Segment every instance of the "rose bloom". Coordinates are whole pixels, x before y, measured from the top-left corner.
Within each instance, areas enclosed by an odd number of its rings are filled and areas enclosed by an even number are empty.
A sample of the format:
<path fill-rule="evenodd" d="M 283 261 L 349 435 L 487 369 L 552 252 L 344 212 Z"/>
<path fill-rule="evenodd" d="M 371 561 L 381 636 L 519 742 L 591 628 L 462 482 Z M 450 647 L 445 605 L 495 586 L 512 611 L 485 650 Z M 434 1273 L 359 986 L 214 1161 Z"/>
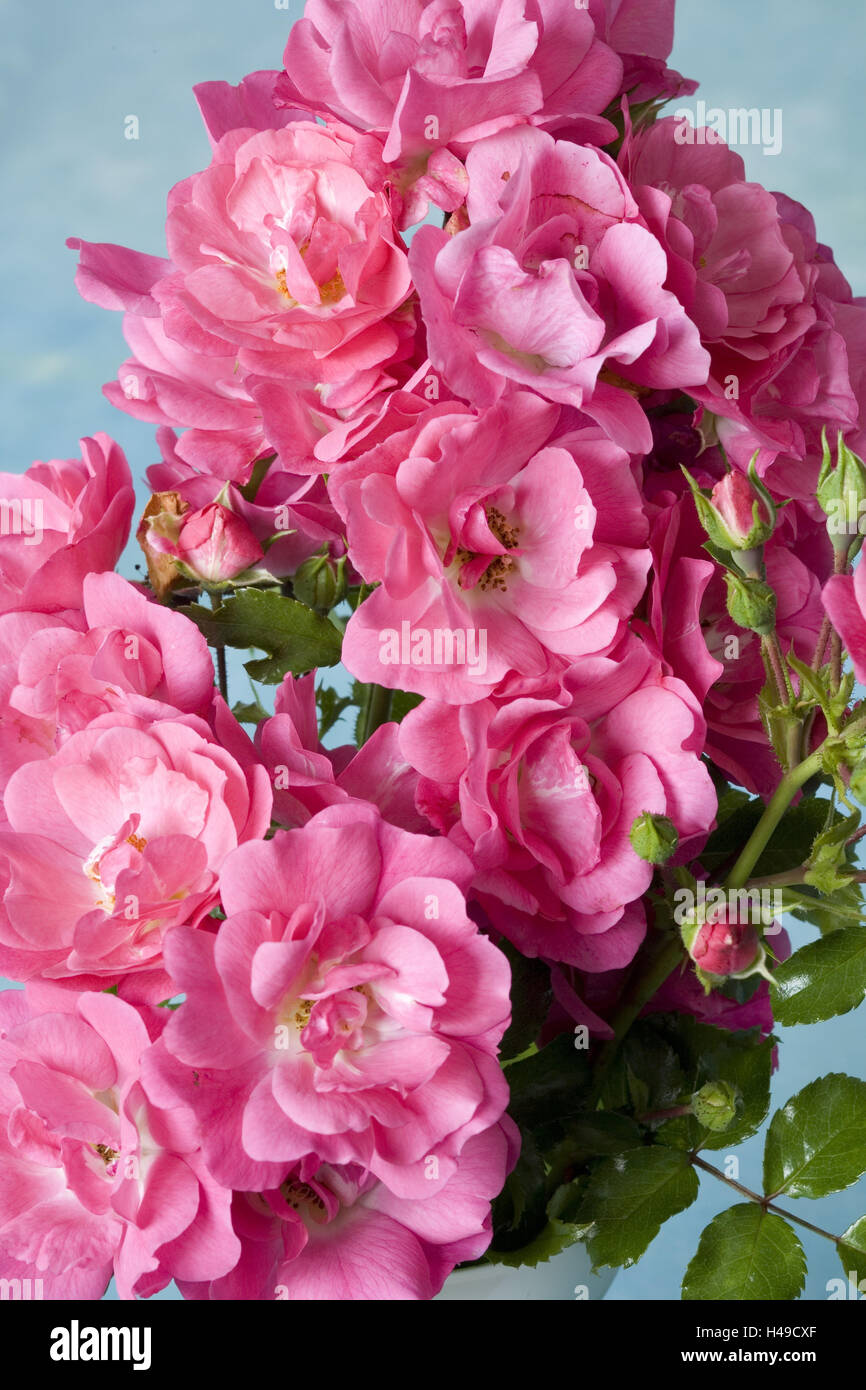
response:
<path fill-rule="evenodd" d="M 142 976 L 135 989 L 162 1000 L 174 993 L 162 963 L 163 936 L 177 923 L 199 923 L 219 901 L 219 872 L 228 854 L 243 841 L 263 835 L 269 825 L 271 799 L 266 770 L 253 761 L 248 741 L 226 711 L 216 718 L 217 742 L 205 721 L 192 714 L 148 721 L 120 711 L 101 716 L 67 739 L 53 756 L 23 764 L 11 777 L 3 799 L 9 828 L 0 833 L 0 873 L 4 894 L 0 916 L 0 969 L 14 979 L 80 977 L 77 988 L 111 986 L 129 973 Z M 234 756 L 239 741 L 245 766 Z"/>
<path fill-rule="evenodd" d="M 511 381 L 587 413 L 623 448 L 644 454 L 651 446 L 651 431 L 636 397 L 655 389 L 689 389 L 706 381 L 710 359 L 680 301 L 665 286 L 669 268 L 663 246 L 647 227 L 623 174 L 606 154 L 526 127 L 486 139 L 472 150 L 467 162 L 471 188 L 454 234 L 426 225 L 413 238 L 410 261 L 427 330 L 431 361 L 454 392 L 477 405 L 491 404 Z"/>
<path fill-rule="evenodd" d="M 0 695 L 7 709 L 0 728 L 0 791 L 22 763 L 52 756 L 69 736 L 82 730 L 95 718 L 113 711 L 125 711 L 143 719 L 174 718 L 178 711 L 207 715 L 214 693 L 214 667 L 204 638 L 187 618 L 148 599 L 143 592 L 114 573 L 88 574 L 83 583 L 83 610 L 50 615 L 25 612 L 0 615 Z"/>
<path fill-rule="evenodd" d="M 455 1171 L 440 1190 L 423 1200 L 397 1196 L 360 1166 L 321 1164 L 314 1155 L 293 1166 L 279 1185 L 265 1192 L 236 1192 L 232 1208 L 234 1225 L 241 1242 L 241 1257 L 232 1272 L 207 1284 L 178 1281 L 186 1299 L 375 1300 L 401 1301 L 433 1298 L 457 1263 L 482 1256 L 491 1238 L 490 1200 L 500 1192 L 517 1156 L 518 1131 L 506 1115 L 500 1123 L 469 1140 L 461 1152 Z"/>
<path fill-rule="evenodd" d="M 718 428 L 731 461 L 744 469 L 757 449 L 759 471 L 779 495 L 813 499 L 822 428 L 861 431 L 848 440 L 856 450 L 863 433 L 859 409 L 866 385 L 866 310 L 834 263 L 831 250 L 818 242 L 812 215 L 796 201 L 746 180 L 742 158 L 721 141 L 680 143 L 678 120 L 666 117 L 626 138 L 620 157 L 643 216 L 668 253 L 668 285 L 685 306 L 712 358 L 707 385 L 697 383 L 690 393 L 721 418 Z"/>
<path fill-rule="evenodd" d="M 476 867 L 472 890 L 494 927 L 509 937 L 524 954 L 566 962 L 587 971 L 606 971 L 628 964 L 643 938 L 646 923 L 639 901 L 650 885 L 654 869 L 633 850 L 628 836 L 635 819 L 647 811 L 671 818 L 679 834 L 681 848 L 694 847 L 712 826 L 717 804 L 712 782 L 700 758 L 706 732 L 699 705 L 683 682 L 667 677 L 647 646 L 632 637 L 610 657 L 586 657 L 569 669 L 554 697 L 539 695 L 461 706 L 426 700 L 406 716 L 400 727 L 400 749 L 421 777 L 415 800 L 435 828 L 467 852 Z"/>
<path fill-rule="evenodd" d="M 480 414 L 446 401 L 353 461 L 341 464 L 329 478 L 329 493 L 346 523 L 350 552 L 364 580 L 382 582 L 351 617 L 343 645 L 343 661 L 356 677 L 458 704 L 483 699 L 506 678 L 540 678 L 567 659 L 608 648 L 620 635 L 644 588 L 648 556 L 643 548 L 647 525 L 625 453 L 593 429 L 557 434 L 560 411 L 536 395 L 521 390 Z M 461 638 L 465 648 L 435 651 L 435 634 Z"/>
<path fill-rule="evenodd" d="M 349 128 L 296 119 L 280 129 L 232 129 L 215 144 L 211 166 L 177 185 L 170 196 L 166 233 L 171 260 L 148 257 L 121 247 L 70 241 L 82 251 L 77 286 L 85 297 L 108 308 L 121 308 L 146 321 L 129 330 L 138 357 L 124 365 L 120 387 L 135 413 L 204 432 L 187 446 L 190 462 L 206 467 L 209 445 L 215 443 L 217 473 L 243 479 L 263 445 L 247 381 L 287 383 L 286 410 L 299 386 L 324 388 L 333 409 L 350 410 L 384 383 L 383 369 L 412 354 L 416 329 L 406 251 L 393 223 L 377 149 Z M 119 404 L 117 387 L 108 394 Z"/>
<path fill-rule="evenodd" d="M 167 1010 L 147 1009 L 145 1020 L 131 1004 L 103 992 L 52 996 L 29 987 L 26 992 L 5 990 L 0 1000 L 0 1277 L 43 1281 L 44 1296 L 52 1299 L 99 1300 L 113 1274 L 122 1300 L 148 1296 L 165 1287 L 172 1277 L 197 1280 L 222 1277 L 236 1264 L 241 1249 L 230 1220 L 230 1194 L 216 1184 L 201 1162 L 198 1131 L 190 1111 L 176 1105 L 154 1105 L 143 1091 L 139 1074 L 141 1058 L 166 1022 Z"/>
<path fill-rule="evenodd" d="M 83 580 L 88 573 L 114 569 L 126 543 L 135 500 L 128 463 L 120 447 L 103 433 L 81 440 L 82 459 L 34 463 L 23 475 L 0 473 L 4 525 L 0 529 L 0 612 L 27 609 L 52 613 L 80 606 Z"/>
<path fill-rule="evenodd" d="M 292 26 L 284 56 L 285 71 L 276 85 L 277 101 L 292 105 L 307 105 L 380 137 L 395 186 L 405 201 L 401 225 L 408 226 L 424 216 L 428 200 L 449 211 L 459 207 L 466 195 L 467 175 L 461 162 L 476 141 L 500 130 L 525 123 L 568 126 L 582 139 L 604 145 L 614 137 L 614 128 L 600 114 L 619 92 L 623 65 L 612 49 L 598 39 L 590 14 L 571 0 L 458 0 L 425 4 L 422 0 L 344 0 L 337 8 L 322 0 L 307 0 L 304 17 Z"/>
<path fill-rule="evenodd" d="M 303 827 L 242 848 L 222 867 L 221 890 L 226 917 L 216 933 L 178 928 L 165 941 L 169 970 L 185 996 L 151 1064 L 194 1110 L 202 1123 L 206 1161 L 218 1181 L 244 1191 L 268 1192 L 282 1184 L 290 1167 L 313 1154 L 328 1165 L 357 1165 L 396 1194 L 426 1204 L 454 1175 L 467 1142 L 498 1124 L 509 1094 L 495 1051 L 510 1017 L 508 964 L 503 956 L 467 916 L 464 895 L 473 871 L 467 858 L 447 840 L 409 834 L 383 821 L 371 805 L 347 801 L 320 812 Z"/>

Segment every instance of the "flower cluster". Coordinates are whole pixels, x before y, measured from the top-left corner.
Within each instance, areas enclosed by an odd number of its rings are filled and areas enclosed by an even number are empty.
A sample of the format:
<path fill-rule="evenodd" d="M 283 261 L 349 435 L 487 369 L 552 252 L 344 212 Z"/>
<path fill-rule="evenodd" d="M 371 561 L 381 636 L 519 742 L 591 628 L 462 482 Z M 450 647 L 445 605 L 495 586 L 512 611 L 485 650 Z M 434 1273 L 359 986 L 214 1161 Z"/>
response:
<path fill-rule="evenodd" d="M 670 69 L 673 0 L 310 0 L 287 42 L 283 69 L 195 89 L 212 148 L 210 163 L 169 193 L 165 258 L 74 238 L 81 295 L 122 315 L 130 355 L 104 392 L 115 406 L 158 427 L 150 500 L 137 527 L 149 583 L 130 583 L 114 572 L 131 529 L 133 485 L 122 451 L 106 436 L 83 440 L 81 460 L 37 464 L 2 484 L 19 507 L 0 539 L 0 673 L 9 714 L 0 736 L 0 970 L 25 988 L 0 995 L 0 1274 L 44 1279 L 52 1297 L 146 1296 L 175 1280 L 187 1299 L 431 1299 L 457 1264 L 483 1256 L 493 1237 L 491 1211 L 521 1148 L 502 1064 L 583 1028 L 589 1049 L 617 1037 L 617 1007 L 665 931 L 670 963 L 633 1012 L 694 1016 L 723 1030 L 771 1031 L 771 967 L 787 953 L 774 927 L 698 906 L 673 926 L 660 903 L 678 885 L 695 896 L 726 858 L 712 837 L 726 797 L 765 797 L 828 736 L 839 737 L 846 690 L 823 656 L 839 632 L 866 673 L 866 583 L 829 534 L 817 484 L 828 429 L 850 474 L 866 427 L 866 317 L 802 206 L 746 180 L 742 159 L 723 143 L 689 144 L 659 108 L 695 86 Z M 357 747 L 324 748 L 312 668 L 337 660 L 341 640 L 359 711 Z M 278 686 L 273 711 L 228 706 L 207 643 L 264 650 L 250 674 Z M 518 1048 L 524 970 L 545 972 L 539 1016 Z M 832 770 L 854 786 L 849 744 Z"/>

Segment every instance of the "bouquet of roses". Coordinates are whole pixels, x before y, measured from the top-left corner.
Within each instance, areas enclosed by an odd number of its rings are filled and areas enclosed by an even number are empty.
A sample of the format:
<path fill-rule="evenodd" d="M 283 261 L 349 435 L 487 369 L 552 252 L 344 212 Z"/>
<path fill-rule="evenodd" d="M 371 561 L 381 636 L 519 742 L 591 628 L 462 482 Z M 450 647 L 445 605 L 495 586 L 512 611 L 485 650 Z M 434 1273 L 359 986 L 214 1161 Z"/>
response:
<path fill-rule="evenodd" d="M 697 86 L 670 69 L 673 0 L 312 0 L 288 37 L 283 69 L 195 88 L 213 157 L 168 195 L 167 258 L 73 239 L 83 297 L 122 313 L 130 355 L 105 393 L 118 408 L 158 427 L 150 499 L 138 525 L 148 582 L 117 575 L 135 504 L 125 456 L 104 434 L 82 441 L 82 456 L 5 476 L 0 596 L 3 685 L 0 970 L 25 987 L 0 994 L 0 1276 L 41 1281 L 48 1298 L 146 1297 L 173 1281 L 192 1299 L 431 1299 L 460 1263 L 538 1264 L 582 1240 L 595 1267 L 629 1265 L 708 1178 L 730 1179 L 706 1157 L 755 1133 L 767 1115 L 776 1021 L 809 1024 L 851 1010 L 866 994 L 866 940 L 856 848 L 866 790 L 866 710 L 854 688 L 866 675 L 866 577 L 853 569 L 866 502 L 866 316 L 802 205 L 746 180 L 742 160 L 718 136 L 663 108 Z M 808 1085 L 771 1119 L 763 1195 L 743 1188 L 704 1233 L 682 1288 L 688 1299 L 797 1298 L 806 1265 L 787 1200 L 847 1188 L 866 1171 L 866 1081 L 836 1073 Z M 844 1269 L 866 1277 L 866 1219 L 836 1240 Z M 249 687 L 229 705 L 227 648 L 246 650 Z M 354 713 L 355 743 L 326 749 L 324 739 Z"/>

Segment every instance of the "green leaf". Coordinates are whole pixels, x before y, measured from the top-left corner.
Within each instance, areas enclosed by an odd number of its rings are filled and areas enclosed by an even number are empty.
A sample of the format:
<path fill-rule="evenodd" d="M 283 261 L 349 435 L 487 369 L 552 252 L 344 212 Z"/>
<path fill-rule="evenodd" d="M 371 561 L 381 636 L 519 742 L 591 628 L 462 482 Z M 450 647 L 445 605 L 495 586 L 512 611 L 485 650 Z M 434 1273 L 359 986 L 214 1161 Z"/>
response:
<path fill-rule="evenodd" d="M 269 654 L 266 658 L 246 662 L 246 668 L 253 679 L 270 684 L 279 683 L 287 673 L 302 674 L 318 667 L 335 665 L 340 661 L 341 633 L 327 618 L 274 590 L 246 588 L 226 599 L 214 612 L 200 605 L 184 606 L 178 610 L 194 621 L 210 644 L 217 647 L 228 646 L 244 649 L 257 648 Z"/>
<path fill-rule="evenodd" d="M 486 1261 L 514 1267 L 527 1265 L 533 1267 L 548 1260 L 573 1244 L 581 1237 L 580 1229 L 573 1219 L 573 1214 L 579 1204 L 582 1188 L 582 1182 L 568 1183 L 557 1189 L 547 1206 L 547 1221 L 540 1231 L 528 1244 L 513 1250 L 488 1249 Z"/>
<path fill-rule="evenodd" d="M 785 813 L 753 871 L 754 876 L 762 876 L 785 872 L 798 867 L 809 859 L 815 839 L 826 832 L 829 804 L 825 798 L 812 797 L 803 799 Z M 842 818 L 833 813 L 832 824 L 837 824 Z"/>
<path fill-rule="evenodd" d="M 331 686 L 321 685 L 316 688 L 315 695 L 319 713 L 319 735 L 321 739 L 334 726 L 344 711 L 354 704 L 353 695 L 341 696 Z"/>
<path fill-rule="evenodd" d="M 685 1154 L 662 1147 L 643 1147 L 602 1161 L 593 1171 L 577 1215 L 594 1267 L 605 1265 L 629 1267 L 641 1257 L 665 1221 L 690 1205 L 698 1194 L 699 1184 L 696 1172 Z"/>
<path fill-rule="evenodd" d="M 545 1166 L 530 1132 L 522 1131 L 520 1158 L 507 1178 L 504 1187 L 492 1204 L 492 1219 L 494 1234 L 491 1250 L 509 1252 L 523 1248 L 538 1235 L 546 1221 L 547 1188 Z"/>
<path fill-rule="evenodd" d="M 760 798 L 750 798 L 744 791 L 732 790 L 720 798 L 717 813 L 717 829 L 711 834 L 700 857 L 702 865 L 711 876 L 729 861 L 733 862 L 755 828 L 765 808 Z"/>
<path fill-rule="evenodd" d="M 833 932 L 801 948 L 775 969 L 774 976 L 777 987 L 773 994 L 773 1009 L 775 1018 L 784 1025 L 813 1023 L 847 1013 L 859 1005 L 866 996 L 866 929 L 854 926 Z"/>
<path fill-rule="evenodd" d="M 843 1074 L 830 1074 L 807 1085 L 773 1116 L 767 1133 L 764 1157 L 764 1185 L 767 1196 L 784 1192 L 790 1197 L 819 1197 L 848 1187 L 866 1171 L 866 1082 Z"/>
<path fill-rule="evenodd" d="M 758 1204 L 749 1202 L 731 1207 L 714 1218 L 702 1233 L 697 1251 L 686 1271 L 682 1287 L 682 1300 L 740 1301 L 761 1300 L 786 1301 L 797 1299 L 803 1287 L 806 1267 L 805 1255 L 797 1235 L 787 1222 L 775 1214 L 765 1212 Z"/>
<path fill-rule="evenodd" d="M 591 1079 L 590 1066 L 585 1052 L 574 1048 L 572 1035 L 563 1034 L 531 1056 L 512 1063 L 505 1073 L 511 1092 L 509 1112 L 522 1128 L 531 1128 L 537 1124 L 543 1124 L 553 1116 L 563 1118 L 585 1109 Z"/>
<path fill-rule="evenodd" d="M 637 1112 L 666 1108 L 676 1103 L 687 1090 L 686 1081 L 676 1052 L 668 1040 L 662 1037 L 655 1020 L 638 1020 L 627 1035 L 605 1080 L 602 1096 L 606 1109 L 615 1110 L 629 1106 Z"/>
<path fill-rule="evenodd" d="M 837 1249 L 846 1275 L 855 1274 L 857 1284 L 866 1279 L 866 1215 L 847 1229 L 841 1237 Z"/>
<path fill-rule="evenodd" d="M 394 689 L 393 694 L 390 718 L 392 722 L 401 722 L 407 713 L 422 702 L 423 697 L 416 693 Z"/>
<path fill-rule="evenodd" d="M 512 974 L 511 993 L 512 1019 L 500 1046 L 500 1059 L 505 1060 L 518 1057 L 535 1042 L 547 1017 L 552 998 L 549 967 L 541 960 L 524 957 L 510 943 L 503 941 L 499 946 L 510 962 Z"/>
<path fill-rule="evenodd" d="M 269 716 L 267 712 L 258 702 L 236 702 L 232 709 L 232 713 L 239 722 L 256 725 Z"/>

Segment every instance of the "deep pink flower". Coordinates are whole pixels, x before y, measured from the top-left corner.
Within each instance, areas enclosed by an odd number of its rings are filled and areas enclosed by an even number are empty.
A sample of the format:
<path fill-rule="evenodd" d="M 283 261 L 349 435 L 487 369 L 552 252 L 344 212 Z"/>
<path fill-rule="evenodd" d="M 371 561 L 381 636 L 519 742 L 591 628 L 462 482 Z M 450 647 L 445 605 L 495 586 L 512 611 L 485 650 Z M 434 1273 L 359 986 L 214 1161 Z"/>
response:
<path fill-rule="evenodd" d="M 276 86 L 279 101 L 313 107 L 319 115 L 328 113 L 384 140 L 384 158 L 405 201 L 403 226 L 423 218 L 428 200 L 449 211 L 461 206 L 468 182 L 461 162 L 476 141 L 506 128 L 527 123 L 553 128 L 567 124 L 578 138 L 605 145 L 613 136 L 613 126 L 599 115 L 619 92 L 623 65 L 611 49 L 597 38 L 592 20 L 573 0 L 410 0 L 346 0 L 337 7 L 326 0 L 307 0 L 304 17 L 292 27 L 284 55 L 285 72 Z"/>
<path fill-rule="evenodd" d="M 509 1095 L 495 1052 L 510 1015 L 508 962 L 466 915 L 464 893 L 473 871 L 467 858 L 447 840 L 409 834 L 382 821 L 372 806 L 346 801 L 320 812 L 301 829 L 279 833 L 267 842 L 243 847 L 221 870 L 221 893 L 227 917 L 216 934 L 177 929 L 166 940 L 167 962 L 187 1000 L 175 1014 L 153 1065 L 196 1111 L 205 1132 L 206 1161 L 217 1180 L 239 1189 L 266 1192 L 283 1182 L 288 1168 L 312 1154 L 326 1164 L 358 1164 L 398 1196 L 426 1202 L 448 1182 L 468 1141 L 498 1123 Z"/>
<path fill-rule="evenodd" d="M 634 453 L 651 448 L 651 432 L 637 398 L 649 389 L 686 388 L 705 382 L 710 359 L 680 301 L 664 286 L 668 272 L 665 250 L 646 225 L 622 173 L 605 153 L 526 128 L 487 139 L 474 148 L 467 161 L 470 183 L 466 209 L 469 224 L 453 234 L 427 226 L 414 237 L 409 256 L 427 329 L 430 357 L 453 391 L 480 406 L 498 400 L 510 380 L 529 387 L 548 398 L 581 409 L 604 427 L 611 438 Z"/>
<path fill-rule="evenodd" d="M 0 612 L 27 609 L 49 613 L 80 606 L 83 580 L 88 573 L 113 570 L 126 543 L 134 504 L 132 480 L 123 450 L 106 435 L 101 433 L 81 440 L 82 459 L 34 463 L 23 475 L 0 473 L 0 513 Z"/>
<path fill-rule="evenodd" d="M 411 425 L 329 476 L 329 491 L 347 526 L 350 553 L 364 579 L 382 583 L 351 617 L 343 645 L 343 661 L 357 678 L 458 703 L 483 699 L 510 673 L 536 679 L 564 659 L 607 649 L 617 639 L 644 589 L 646 571 L 645 522 L 625 454 L 593 429 L 555 435 L 559 411 L 530 392 L 516 392 L 480 415 L 448 402 L 432 408 Z"/>
<path fill-rule="evenodd" d="M 233 754 L 232 740 L 248 742 L 225 708 L 214 720 L 218 743 L 206 722 L 193 714 L 149 721 L 119 711 L 104 715 L 67 739 L 53 756 L 24 764 L 12 775 L 3 798 L 9 828 L 0 833 L 0 862 L 5 891 L 0 919 L 0 969 L 14 979 L 84 977 L 78 986 L 114 984 L 128 974 L 145 974 L 157 1000 L 172 994 L 162 961 L 163 938 L 176 923 L 199 923 L 219 901 L 218 875 L 227 856 L 243 841 L 263 835 L 269 823 L 271 799 L 266 770 L 251 760 L 243 767 Z"/>
<path fill-rule="evenodd" d="M 230 1194 L 217 1185 L 202 1164 L 197 1127 L 190 1111 L 176 1104 L 153 1105 L 141 1087 L 140 1059 L 164 1024 L 163 1010 L 146 1010 L 146 1020 L 132 1005 L 103 992 L 60 997 L 46 1012 L 38 995 L 9 990 L 0 995 L 0 1275 L 43 1280 L 48 1298 L 99 1299 L 113 1273 L 121 1299 L 150 1296 L 175 1277 L 196 1280 L 221 1277 L 234 1267 L 241 1249 L 230 1219 Z"/>
<path fill-rule="evenodd" d="M 207 1285 L 180 1282 L 184 1298 L 288 1300 L 408 1300 L 433 1298 L 456 1263 L 480 1257 L 491 1237 L 490 1200 L 498 1194 L 516 1157 L 516 1129 L 505 1116 L 503 1121 L 469 1140 L 462 1150 L 453 1174 L 439 1191 L 422 1199 L 397 1196 L 358 1165 L 324 1165 L 314 1156 L 293 1166 L 279 1185 L 264 1193 L 236 1193 L 233 1205 L 234 1227 L 241 1241 L 241 1257 L 232 1273 Z"/>
<path fill-rule="evenodd" d="M 681 846 L 695 841 L 712 826 L 717 800 L 708 774 L 700 760 L 705 730 L 699 707 L 683 683 L 664 676 L 647 649 L 634 639 L 611 658 L 585 657 L 566 673 L 564 698 L 525 697 L 456 707 L 428 700 L 405 717 L 400 729 L 400 749 L 421 775 L 416 800 L 434 827 L 470 854 L 476 869 L 472 890 L 495 927 L 511 938 L 523 953 L 564 961 L 588 971 L 605 971 L 629 963 L 642 939 L 646 925 L 639 901 L 652 879 L 653 867 L 634 853 L 628 835 L 635 818 L 648 811 L 670 817 L 679 832 Z"/>
<path fill-rule="evenodd" d="M 833 263 L 831 250 L 817 242 L 813 218 L 801 204 L 746 180 L 742 158 L 723 143 L 682 142 L 680 121 L 665 117 L 627 137 L 620 158 L 646 222 L 668 251 L 669 285 L 698 327 L 712 361 L 707 385 L 697 383 L 691 394 L 722 418 L 718 428 L 731 461 L 744 469 L 757 449 L 760 474 L 779 461 L 767 481 L 779 496 L 810 497 L 814 492 L 821 428 L 844 431 L 856 450 L 859 438 L 850 434 L 858 425 L 866 365 L 866 309 Z"/>

